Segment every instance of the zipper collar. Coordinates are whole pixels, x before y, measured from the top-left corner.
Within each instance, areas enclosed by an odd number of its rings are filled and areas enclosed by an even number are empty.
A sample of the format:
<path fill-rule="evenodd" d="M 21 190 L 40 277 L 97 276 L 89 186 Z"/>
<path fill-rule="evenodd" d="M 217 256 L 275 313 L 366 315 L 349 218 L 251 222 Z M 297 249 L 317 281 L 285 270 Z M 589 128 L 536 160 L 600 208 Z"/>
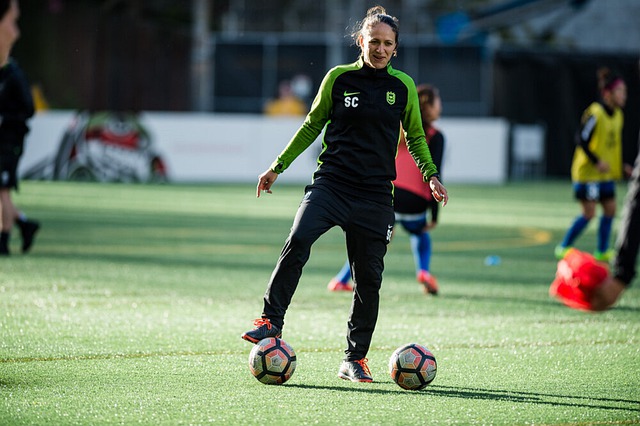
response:
<path fill-rule="evenodd" d="M 392 69 L 391 64 L 391 60 L 389 61 L 385 67 L 386 68 L 378 69 L 371 67 L 364 62 L 364 58 L 361 55 L 356 63 L 358 67 L 359 68 L 373 75 L 377 75 L 382 72 L 389 73 L 390 73 Z"/>

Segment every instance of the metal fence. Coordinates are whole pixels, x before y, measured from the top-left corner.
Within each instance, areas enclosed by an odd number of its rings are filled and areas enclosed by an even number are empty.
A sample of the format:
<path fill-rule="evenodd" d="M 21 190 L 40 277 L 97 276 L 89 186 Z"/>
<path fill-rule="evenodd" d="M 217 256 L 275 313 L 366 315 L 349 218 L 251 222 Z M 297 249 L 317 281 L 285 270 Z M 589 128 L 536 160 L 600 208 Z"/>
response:
<path fill-rule="evenodd" d="M 347 63 L 357 59 L 358 50 L 344 41 L 329 39 L 324 35 L 293 34 L 273 35 L 256 34 L 239 38 L 213 36 L 211 49 L 213 62 L 212 110 L 218 112 L 243 112 L 260 113 L 266 101 L 276 96 L 279 83 L 298 75 L 307 75 L 311 80 L 315 92 L 328 69 L 341 63 Z M 491 100 L 490 55 L 483 46 L 469 45 L 444 46 L 425 41 L 407 39 L 401 44 L 397 58 L 393 58 L 392 65 L 413 77 L 417 84 L 429 82 L 438 86 L 446 106 L 447 116 L 475 116 L 486 115 L 490 110 Z"/>

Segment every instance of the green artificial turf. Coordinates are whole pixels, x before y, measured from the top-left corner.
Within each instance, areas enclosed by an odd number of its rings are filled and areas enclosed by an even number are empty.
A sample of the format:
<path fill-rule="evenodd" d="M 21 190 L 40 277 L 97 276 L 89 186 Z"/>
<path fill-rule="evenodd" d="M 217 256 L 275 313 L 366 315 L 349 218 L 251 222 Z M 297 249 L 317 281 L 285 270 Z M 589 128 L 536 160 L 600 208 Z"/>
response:
<path fill-rule="evenodd" d="M 247 359 L 252 346 L 239 337 L 261 313 L 263 293 L 302 195 L 302 186 L 275 185 L 273 194 L 256 199 L 253 185 L 115 185 L 25 181 L 15 199 L 22 209 L 44 224 L 31 253 L 22 256 L 17 231 L 12 240 L 12 256 L 0 259 L 0 424 L 290 424 L 389 425 L 396 424 L 601 425 L 640 424 L 640 284 L 636 281 L 614 309 L 597 315 L 574 311 L 549 298 L 547 291 L 556 269 L 553 249 L 578 211 L 567 182 L 518 183 L 501 186 L 450 185 L 450 204 L 441 210 L 440 223 L 433 233 L 432 270 L 440 282 L 440 296 L 424 296 L 415 280 L 408 236 L 398 229 L 387 255 L 379 319 L 368 358 L 375 383 L 350 383 L 336 377 L 343 354 L 351 294 L 327 292 L 326 285 L 346 260 L 342 231 L 333 229 L 317 242 L 289 310 L 283 337 L 297 351 L 297 368 L 291 380 L 281 386 L 265 386 L 250 375 Z M 431 348 L 438 361 L 437 379 L 423 391 L 403 391 L 388 377 L 387 362 L 395 348 L 413 341 Z M 577 247 L 591 251 L 595 244 L 595 222 L 580 240 Z M 498 256 L 499 264 L 485 266 L 486 256 Z"/>

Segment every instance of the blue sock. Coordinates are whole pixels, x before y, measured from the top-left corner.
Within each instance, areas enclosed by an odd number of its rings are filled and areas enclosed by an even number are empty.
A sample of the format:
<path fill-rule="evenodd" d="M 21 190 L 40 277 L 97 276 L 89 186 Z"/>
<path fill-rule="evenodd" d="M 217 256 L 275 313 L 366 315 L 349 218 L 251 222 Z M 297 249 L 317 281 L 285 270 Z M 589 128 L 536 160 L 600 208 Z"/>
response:
<path fill-rule="evenodd" d="M 421 270 L 430 271 L 431 245 L 431 240 L 428 232 L 423 232 L 419 235 L 413 234 L 410 235 L 411 247 L 416 265 L 417 273 Z"/>
<path fill-rule="evenodd" d="M 333 278 L 343 283 L 348 283 L 351 278 L 351 271 L 350 266 L 348 260 L 344 265 L 340 271 L 340 272 Z"/>
<path fill-rule="evenodd" d="M 613 217 L 603 216 L 600 219 L 598 232 L 597 243 L 598 250 L 602 253 L 606 252 L 609 247 L 609 241 L 612 227 Z"/>
<path fill-rule="evenodd" d="M 572 246 L 575 241 L 581 234 L 587 226 L 590 220 L 581 215 L 576 218 L 567 232 L 561 244 L 562 247 L 568 247 Z"/>

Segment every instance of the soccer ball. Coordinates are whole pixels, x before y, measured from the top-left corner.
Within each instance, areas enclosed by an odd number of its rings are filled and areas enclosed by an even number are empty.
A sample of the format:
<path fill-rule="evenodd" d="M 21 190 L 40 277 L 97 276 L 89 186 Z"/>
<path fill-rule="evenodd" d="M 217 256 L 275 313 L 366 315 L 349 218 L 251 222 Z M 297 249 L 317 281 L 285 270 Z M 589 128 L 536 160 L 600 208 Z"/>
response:
<path fill-rule="evenodd" d="M 291 378 L 296 368 L 296 355 L 292 347 L 287 344 L 284 340 L 278 338 L 270 337 L 259 341 L 252 349 L 249 356 L 249 367 L 251 372 L 257 380 L 265 384 L 282 384 Z"/>
<path fill-rule="evenodd" d="M 411 343 L 400 347 L 394 351 L 389 361 L 389 372 L 393 380 L 401 387 L 408 390 L 419 390 L 424 388 L 432 382 L 436 378 L 437 366 L 436 359 L 429 349 L 417 343 Z"/>

